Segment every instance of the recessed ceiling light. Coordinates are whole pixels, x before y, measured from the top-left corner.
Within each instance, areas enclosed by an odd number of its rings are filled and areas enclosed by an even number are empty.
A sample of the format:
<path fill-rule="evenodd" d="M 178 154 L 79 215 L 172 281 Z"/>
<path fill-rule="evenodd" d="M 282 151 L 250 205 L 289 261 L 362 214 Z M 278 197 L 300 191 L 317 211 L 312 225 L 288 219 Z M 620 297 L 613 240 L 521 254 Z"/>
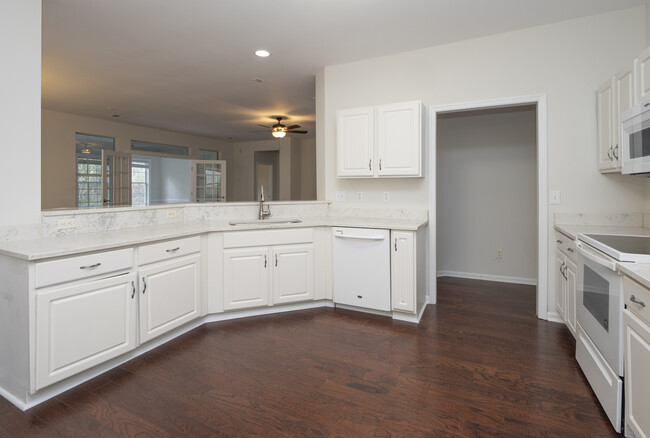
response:
<path fill-rule="evenodd" d="M 266 50 L 261 50 L 263 49 L 255 51 L 255 55 L 259 57 L 266 57 L 270 56 L 270 52 Z"/>
<path fill-rule="evenodd" d="M 253 80 L 254 81 L 260 83 L 264 82 L 263 81 L 263 79 L 258 77 L 254 77 Z"/>

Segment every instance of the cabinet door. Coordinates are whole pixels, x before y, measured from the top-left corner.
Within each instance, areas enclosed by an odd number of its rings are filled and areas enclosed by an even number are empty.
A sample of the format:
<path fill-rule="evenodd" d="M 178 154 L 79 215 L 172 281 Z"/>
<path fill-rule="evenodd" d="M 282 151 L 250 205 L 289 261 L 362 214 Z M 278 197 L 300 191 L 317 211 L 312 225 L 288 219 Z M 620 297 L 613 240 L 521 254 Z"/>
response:
<path fill-rule="evenodd" d="M 557 250 L 556 251 L 555 255 L 556 277 L 556 306 L 558 313 L 562 319 L 566 321 L 566 280 L 564 270 L 566 266 L 564 254 Z"/>
<path fill-rule="evenodd" d="M 104 362 L 134 349 L 136 345 L 136 274 L 127 274 L 106 279 L 35 293 L 36 327 L 36 389 L 40 389 Z"/>
<path fill-rule="evenodd" d="M 314 298 L 314 291 L 313 244 L 306 244 L 304 245 L 296 245 L 278 246 L 273 249 L 274 266 L 273 273 L 273 304 L 278 304 L 298 301 L 311 300 Z"/>
<path fill-rule="evenodd" d="M 270 251 L 268 247 L 258 248 L 236 249 L 224 250 L 224 309 L 229 310 L 269 305 L 270 265 Z"/>
<path fill-rule="evenodd" d="M 633 107 L 636 103 L 634 64 L 631 64 L 617 73 L 614 78 L 614 91 L 613 96 L 615 100 L 614 105 L 612 125 L 612 142 L 613 148 L 611 154 L 613 158 L 613 164 L 614 168 L 620 170 L 621 166 L 621 132 L 620 128 L 621 118 L 621 113 Z"/>
<path fill-rule="evenodd" d="M 597 111 L 598 133 L 598 166 L 601 171 L 606 171 L 615 168 L 614 159 L 612 154 L 613 148 L 613 118 L 614 86 L 613 84 L 614 80 L 612 77 L 597 90 Z"/>
<path fill-rule="evenodd" d="M 415 257 L 415 240 L 413 232 L 403 232 L 395 231 L 390 233 L 392 238 L 391 253 L 391 285 L 392 309 L 395 310 L 415 313 L 416 270 Z"/>
<path fill-rule="evenodd" d="M 636 68 L 636 87 L 637 103 L 644 103 L 650 99 L 650 47 L 640 54 L 637 59 Z"/>
<path fill-rule="evenodd" d="M 650 327 L 626 308 L 624 312 L 625 338 L 625 381 L 625 396 L 626 424 L 637 437 L 650 437 L 650 373 L 648 369 L 650 362 Z"/>
<path fill-rule="evenodd" d="M 370 177 L 374 175 L 374 107 L 364 107 L 355 109 L 341 110 L 337 112 L 337 173 L 339 177 Z"/>
<path fill-rule="evenodd" d="M 576 276 L 577 266 L 570 260 L 566 258 L 566 264 L 567 268 L 565 270 L 566 278 L 566 296 L 565 319 L 566 324 L 575 337 L 576 331 Z"/>
<path fill-rule="evenodd" d="M 378 176 L 408 176 L 417 177 L 421 176 L 421 153 L 422 149 L 421 118 L 421 103 L 417 101 L 378 106 L 377 110 L 377 151 L 378 155 L 377 172 Z"/>
<path fill-rule="evenodd" d="M 154 338 L 196 318 L 200 315 L 200 255 L 197 254 L 167 262 L 159 263 L 140 270 L 139 275 L 140 284 L 139 288 L 140 342 L 142 343 Z"/>

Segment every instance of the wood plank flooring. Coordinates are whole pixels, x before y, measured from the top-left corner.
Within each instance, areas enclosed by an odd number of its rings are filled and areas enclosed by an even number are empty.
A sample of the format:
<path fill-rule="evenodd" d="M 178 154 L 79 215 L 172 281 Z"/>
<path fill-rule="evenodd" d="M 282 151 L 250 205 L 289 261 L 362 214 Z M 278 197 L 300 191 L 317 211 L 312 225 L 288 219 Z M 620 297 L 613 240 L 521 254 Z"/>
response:
<path fill-rule="evenodd" d="M 397 322 L 385 317 L 327 308 L 208 324 L 26 412 L 22 412 L 0 397 L 0 437 L 303 437 L 605 437 L 616 436 L 574 359 L 575 341 L 565 326 L 536 319 L 534 287 L 480 281 L 440 278 L 438 304 L 427 308 L 420 326 Z"/>

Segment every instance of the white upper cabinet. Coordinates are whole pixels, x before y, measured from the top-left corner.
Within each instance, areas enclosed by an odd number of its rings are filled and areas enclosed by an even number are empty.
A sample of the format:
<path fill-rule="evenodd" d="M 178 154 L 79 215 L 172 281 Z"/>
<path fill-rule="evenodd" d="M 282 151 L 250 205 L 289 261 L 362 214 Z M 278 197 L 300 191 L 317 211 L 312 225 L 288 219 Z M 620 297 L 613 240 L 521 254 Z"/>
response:
<path fill-rule="evenodd" d="M 642 103 L 650 99 L 650 47 L 641 53 L 637 59 L 635 71 L 636 71 L 636 89 L 637 103 Z"/>
<path fill-rule="evenodd" d="M 598 139 L 598 167 L 601 172 L 613 169 L 614 165 L 612 152 L 613 148 L 613 123 L 614 81 L 611 77 L 604 84 L 600 86 L 597 92 L 597 107 Z"/>
<path fill-rule="evenodd" d="M 357 108 L 337 111 L 337 168 L 339 177 L 373 177 L 374 141 L 374 107 L 369 107 Z"/>
<path fill-rule="evenodd" d="M 421 117 L 421 105 L 419 101 L 388 105 L 382 105 L 377 108 L 377 152 L 378 156 L 377 171 L 377 176 L 421 176 L 421 149 L 422 140 Z"/>
<path fill-rule="evenodd" d="M 418 177 L 422 175 L 421 166 L 422 144 L 422 105 L 420 101 L 410 102 L 342 110 L 337 112 L 337 177 Z"/>

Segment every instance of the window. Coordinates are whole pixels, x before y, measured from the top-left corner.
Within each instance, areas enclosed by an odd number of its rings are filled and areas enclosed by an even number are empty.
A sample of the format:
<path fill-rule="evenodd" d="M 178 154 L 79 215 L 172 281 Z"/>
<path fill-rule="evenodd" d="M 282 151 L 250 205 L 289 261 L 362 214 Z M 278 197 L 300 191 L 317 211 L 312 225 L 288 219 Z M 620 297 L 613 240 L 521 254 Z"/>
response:
<path fill-rule="evenodd" d="M 133 140 L 131 142 L 131 150 L 134 150 L 168 155 L 172 155 L 189 156 L 189 148 L 182 146 L 178 146 L 159 144 Z"/>
<path fill-rule="evenodd" d="M 148 205 L 150 202 L 150 175 L 151 161 L 149 160 L 138 158 L 132 160 L 132 205 Z"/>
<path fill-rule="evenodd" d="M 201 149 L 199 151 L 199 159 L 202 160 L 219 160 L 219 152 L 217 151 Z"/>
<path fill-rule="evenodd" d="M 76 162 L 76 207 L 102 207 L 101 179 L 101 150 L 114 150 L 114 139 L 95 135 L 76 133 L 75 138 Z"/>

